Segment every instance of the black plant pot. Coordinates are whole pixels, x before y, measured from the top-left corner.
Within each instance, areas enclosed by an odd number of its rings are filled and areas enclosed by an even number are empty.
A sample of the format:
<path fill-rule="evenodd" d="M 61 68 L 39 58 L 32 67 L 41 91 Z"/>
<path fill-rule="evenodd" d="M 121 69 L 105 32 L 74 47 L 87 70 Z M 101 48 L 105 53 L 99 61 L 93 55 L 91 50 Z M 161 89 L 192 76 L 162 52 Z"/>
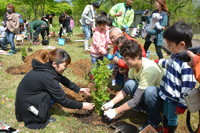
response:
<path fill-rule="evenodd" d="M 25 59 L 25 57 L 23 55 L 22 58 L 23 62 Z"/>
<path fill-rule="evenodd" d="M 42 40 L 42 45 L 49 45 L 49 40 Z"/>
<path fill-rule="evenodd" d="M 32 48 L 28 48 L 28 52 L 32 52 L 33 51 Z"/>

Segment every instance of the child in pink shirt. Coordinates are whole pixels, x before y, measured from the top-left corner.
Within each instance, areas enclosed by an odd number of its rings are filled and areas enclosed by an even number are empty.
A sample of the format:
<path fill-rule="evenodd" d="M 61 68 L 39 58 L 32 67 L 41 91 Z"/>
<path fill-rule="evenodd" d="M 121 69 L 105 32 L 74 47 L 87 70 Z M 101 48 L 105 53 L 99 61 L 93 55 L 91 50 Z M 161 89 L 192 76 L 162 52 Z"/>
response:
<path fill-rule="evenodd" d="M 108 47 L 109 39 L 109 27 L 107 25 L 107 17 L 105 15 L 101 15 L 97 17 L 96 20 L 97 27 L 93 30 L 95 31 L 93 35 L 93 41 L 90 48 L 90 55 L 92 64 L 92 68 L 94 67 L 95 63 L 99 60 L 103 60 L 103 57 L 106 55 Z"/>
<path fill-rule="evenodd" d="M 74 35 L 73 34 L 74 22 L 72 16 L 68 17 L 70 18 L 70 33 L 71 35 L 70 36 Z"/>

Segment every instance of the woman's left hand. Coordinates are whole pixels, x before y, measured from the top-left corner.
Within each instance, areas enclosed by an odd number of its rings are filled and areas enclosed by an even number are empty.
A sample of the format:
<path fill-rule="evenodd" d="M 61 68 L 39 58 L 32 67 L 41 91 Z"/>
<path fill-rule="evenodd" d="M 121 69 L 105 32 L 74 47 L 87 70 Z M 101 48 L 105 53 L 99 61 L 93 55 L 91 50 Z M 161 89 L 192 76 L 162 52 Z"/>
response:
<path fill-rule="evenodd" d="M 82 88 L 81 87 L 80 92 L 86 95 L 90 95 L 88 96 L 92 95 L 90 93 L 90 89 L 88 88 Z"/>

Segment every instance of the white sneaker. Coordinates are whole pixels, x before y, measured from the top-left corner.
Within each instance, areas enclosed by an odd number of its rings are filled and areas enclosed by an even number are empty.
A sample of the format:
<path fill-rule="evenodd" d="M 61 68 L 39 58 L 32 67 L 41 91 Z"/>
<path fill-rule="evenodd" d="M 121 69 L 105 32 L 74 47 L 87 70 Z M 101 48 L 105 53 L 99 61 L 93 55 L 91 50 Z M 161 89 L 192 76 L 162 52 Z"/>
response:
<path fill-rule="evenodd" d="M 113 79 L 112 82 L 112 86 L 115 86 L 116 84 L 116 79 Z"/>

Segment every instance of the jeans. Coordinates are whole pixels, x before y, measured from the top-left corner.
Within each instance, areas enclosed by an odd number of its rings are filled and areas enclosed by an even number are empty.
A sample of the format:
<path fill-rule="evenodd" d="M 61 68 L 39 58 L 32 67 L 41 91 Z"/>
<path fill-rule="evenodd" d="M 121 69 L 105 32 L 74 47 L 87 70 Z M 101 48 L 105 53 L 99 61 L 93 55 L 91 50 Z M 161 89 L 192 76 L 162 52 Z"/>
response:
<path fill-rule="evenodd" d="M 6 37 L 2 38 L 0 38 L 0 48 L 1 46 L 3 50 L 6 50 L 7 46 L 7 44 Z"/>
<path fill-rule="evenodd" d="M 159 94 L 160 88 L 154 86 L 150 86 L 146 88 L 144 95 L 144 101 L 146 110 L 148 113 L 148 123 L 152 125 L 152 126 L 156 126 L 161 122 L 163 121 L 160 113 L 163 112 L 163 101 L 160 97 Z"/>
<path fill-rule="evenodd" d="M 119 72 L 118 70 L 116 77 L 115 75 L 116 82 L 118 85 L 122 85 L 124 82 L 124 75 L 119 73 Z M 110 64 L 107 66 L 111 71 L 113 68 L 114 64 Z"/>
<path fill-rule="evenodd" d="M 82 25 L 83 30 L 85 35 L 85 40 L 89 40 L 91 36 L 91 26 L 89 25 Z"/>
<path fill-rule="evenodd" d="M 92 70 L 95 66 L 95 63 L 99 61 L 98 60 L 104 61 L 103 60 L 103 56 L 97 57 L 95 57 L 90 54 L 90 56 L 92 64 Z M 99 64 L 98 63 L 98 65 L 99 65 Z"/>
<path fill-rule="evenodd" d="M 15 34 L 9 31 L 6 31 L 6 38 L 8 42 L 9 44 L 10 42 L 11 50 L 16 51 L 14 41 Z"/>
<path fill-rule="evenodd" d="M 163 110 L 163 101 L 160 97 L 159 94 L 160 88 L 158 88 L 154 86 L 150 86 L 148 87 L 147 87 L 144 93 L 144 101 L 140 104 L 138 106 L 144 110 L 148 113 L 148 123 L 155 127 L 161 122 L 162 122 L 162 118 L 160 114 Z M 134 80 L 128 80 L 124 85 L 123 90 L 127 93 L 128 93 L 132 98 L 135 92 L 138 87 L 138 83 Z"/>

